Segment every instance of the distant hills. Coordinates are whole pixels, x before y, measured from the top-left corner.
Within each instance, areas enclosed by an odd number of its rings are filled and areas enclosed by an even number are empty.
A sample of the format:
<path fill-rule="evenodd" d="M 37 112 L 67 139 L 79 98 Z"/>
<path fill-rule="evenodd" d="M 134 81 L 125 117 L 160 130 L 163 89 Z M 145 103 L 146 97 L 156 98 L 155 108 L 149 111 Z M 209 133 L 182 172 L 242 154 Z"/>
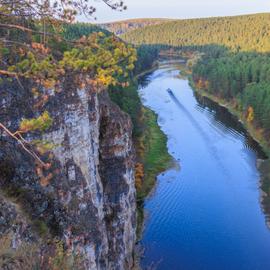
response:
<path fill-rule="evenodd" d="M 246 51 L 270 52 L 270 13 L 264 13 L 262 14 L 244 15 L 240 16 L 226 17 L 219 17 L 196 19 L 174 20 L 167 20 L 163 21 L 159 19 L 157 20 L 150 19 L 149 21 L 143 19 L 141 25 L 139 21 L 134 23 L 135 30 L 131 30 L 133 26 L 126 28 L 132 31 L 123 31 L 122 38 L 127 41 L 134 44 L 160 44 L 174 46 L 197 46 L 214 44 L 226 46 L 233 50 Z M 119 27 L 133 23 L 126 21 L 126 22 L 113 23 L 112 27 L 122 29 Z"/>
<path fill-rule="evenodd" d="M 116 34 L 116 35 L 120 35 L 132 30 L 139 29 L 137 28 L 142 28 L 147 26 L 160 24 L 165 22 L 172 21 L 169 19 L 163 19 L 159 18 L 155 19 L 149 19 L 145 18 L 147 19 L 134 19 L 119 21 L 109 23 L 99 24 L 99 26 L 107 30 Z"/>

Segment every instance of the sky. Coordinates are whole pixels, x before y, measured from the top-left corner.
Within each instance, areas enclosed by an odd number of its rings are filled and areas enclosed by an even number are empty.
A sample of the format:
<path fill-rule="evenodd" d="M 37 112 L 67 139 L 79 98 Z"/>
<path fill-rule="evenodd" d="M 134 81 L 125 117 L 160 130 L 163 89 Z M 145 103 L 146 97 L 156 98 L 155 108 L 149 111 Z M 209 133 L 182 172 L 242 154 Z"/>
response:
<path fill-rule="evenodd" d="M 124 0 L 125 3 L 128 9 L 123 12 L 112 11 L 103 3 L 99 0 L 92 0 L 94 5 L 97 7 L 97 11 L 95 15 L 98 23 L 135 18 L 178 18 L 182 19 L 187 18 L 210 17 L 215 16 L 224 16 L 246 14 L 265 12 L 270 12 L 270 0 Z M 83 17 L 78 20 L 87 21 Z"/>

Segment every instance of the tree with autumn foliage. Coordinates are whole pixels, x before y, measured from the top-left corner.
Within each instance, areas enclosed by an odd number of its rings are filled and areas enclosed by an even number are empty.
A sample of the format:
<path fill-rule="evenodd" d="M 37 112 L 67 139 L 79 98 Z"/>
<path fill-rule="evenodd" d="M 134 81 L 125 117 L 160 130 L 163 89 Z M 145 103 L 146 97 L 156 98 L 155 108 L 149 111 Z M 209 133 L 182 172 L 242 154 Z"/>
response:
<path fill-rule="evenodd" d="M 247 110 L 247 120 L 248 122 L 252 122 L 254 119 L 254 110 L 250 105 Z"/>

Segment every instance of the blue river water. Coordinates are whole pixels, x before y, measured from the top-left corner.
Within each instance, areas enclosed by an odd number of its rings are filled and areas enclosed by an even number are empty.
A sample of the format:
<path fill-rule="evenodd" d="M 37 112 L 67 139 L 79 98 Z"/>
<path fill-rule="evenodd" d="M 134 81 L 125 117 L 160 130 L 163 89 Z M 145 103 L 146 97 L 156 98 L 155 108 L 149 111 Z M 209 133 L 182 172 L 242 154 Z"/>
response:
<path fill-rule="evenodd" d="M 179 165 L 165 172 L 158 177 L 156 187 L 145 203 L 146 221 L 141 243 L 145 251 L 141 263 L 142 269 L 177 270 L 270 270 L 270 231 L 265 222 L 265 218 L 260 203 L 259 174 L 256 165 L 256 159 L 265 157 L 260 148 L 245 131 L 240 123 L 223 108 L 207 99 L 196 96 L 189 85 L 187 80 L 179 77 L 178 61 L 162 61 L 158 69 L 142 78 L 139 90 L 143 104 L 157 113 L 159 124 L 168 138 L 168 150 Z M 168 93 L 167 88 L 172 88 L 173 96 Z"/>

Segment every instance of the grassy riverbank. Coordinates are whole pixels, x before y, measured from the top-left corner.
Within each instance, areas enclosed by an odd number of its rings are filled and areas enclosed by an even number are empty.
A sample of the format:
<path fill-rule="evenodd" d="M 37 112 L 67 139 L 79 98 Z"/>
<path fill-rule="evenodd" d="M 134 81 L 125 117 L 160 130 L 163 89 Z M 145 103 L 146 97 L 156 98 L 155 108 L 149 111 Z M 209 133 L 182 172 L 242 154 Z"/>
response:
<path fill-rule="evenodd" d="M 161 130 L 157 122 L 157 115 L 151 110 L 143 106 L 142 105 L 141 115 L 139 119 L 141 131 L 140 137 L 139 135 L 136 142 L 137 148 L 137 154 L 138 160 L 144 164 L 144 177 L 142 185 L 138 193 L 138 199 L 141 200 L 145 198 L 149 193 L 152 189 L 155 184 L 155 179 L 157 175 L 161 172 L 166 170 L 170 166 L 172 161 L 172 157 L 168 154 L 167 143 L 167 138 Z"/>
<path fill-rule="evenodd" d="M 141 115 L 139 120 L 142 133 L 138 137 L 136 141 L 136 146 L 137 156 L 139 164 L 143 164 L 143 178 L 140 178 L 141 172 L 139 171 L 136 172 L 137 193 L 138 207 L 138 225 L 137 232 L 139 236 L 141 234 L 144 216 L 143 207 L 143 203 L 145 198 L 151 191 L 155 185 L 157 175 L 164 171 L 170 167 L 172 163 L 172 157 L 168 154 L 167 143 L 167 138 L 161 130 L 157 123 L 157 115 L 152 111 L 146 107 L 142 107 Z"/>
<path fill-rule="evenodd" d="M 157 122 L 157 115 L 151 110 L 143 106 L 139 97 L 138 90 L 138 83 L 136 82 L 131 82 L 128 88 L 115 89 L 110 92 L 111 99 L 120 106 L 121 109 L 129 114 L 133 123 L 133 136 L 136 154 L 136 170 L 135 175 L 137 194 L 137 234 L 139 239 L 142 229 L 144 216 L 143 207 L 144 200 L 151 191 L 155 185 L 157 175 L 169 168 L 172 164 L 172 157 L 169 155 L 167 147 L 167 139 L 165 135 L 161 130 Z"/>

